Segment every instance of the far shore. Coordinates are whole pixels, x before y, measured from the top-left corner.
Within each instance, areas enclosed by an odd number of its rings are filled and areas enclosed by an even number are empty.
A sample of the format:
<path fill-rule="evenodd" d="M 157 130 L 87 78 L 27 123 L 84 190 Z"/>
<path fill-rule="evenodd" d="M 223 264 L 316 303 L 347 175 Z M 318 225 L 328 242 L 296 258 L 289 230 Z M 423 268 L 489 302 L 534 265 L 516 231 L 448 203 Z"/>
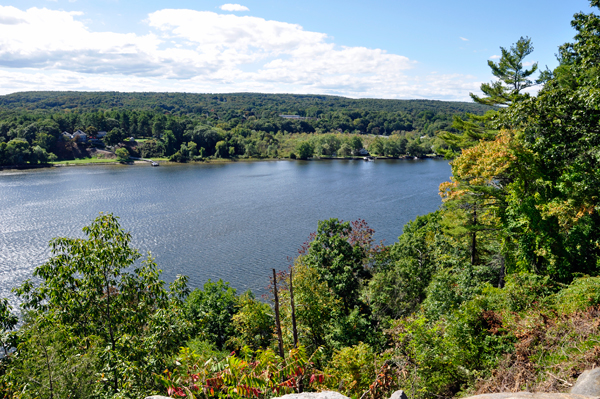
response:
<path fill-rule="evenodd" d="M 127 162 L 120 162 L 116 160 L 92 158 L 81 158 L 72 160 L 61 160 L 46 164 L 34 164 L 16 165 L 0 166 L 0 170 L 21 170 L 60 167 L 107 165 L 120 165 L 124 166 L 131 165 L 141 165 L 150 163 L 149 161 L 139 160 L 134 160 Z M 202 161 L 190 161 L 185 163 L 181 163 L 170 161 L 166 158 L 154 158 L 151 160 L 163 165 L 203 164 L 221 164 L 226 163 L 249 162 L 286 161 L 313 161 L 336 160 L 364 160 L 362 155 L 357 157 L 315 157 L 304 160 L 287 158 L 237 158 L 233 159 L 225 158 L 216 158 L 206 159 Z M 443 159 L 443 157 L 433 154 L 429 154 L 421 158 L 405 156 L 406 157 L 372 157 L 376 160 L 398 160 L 433 159 Z"/>

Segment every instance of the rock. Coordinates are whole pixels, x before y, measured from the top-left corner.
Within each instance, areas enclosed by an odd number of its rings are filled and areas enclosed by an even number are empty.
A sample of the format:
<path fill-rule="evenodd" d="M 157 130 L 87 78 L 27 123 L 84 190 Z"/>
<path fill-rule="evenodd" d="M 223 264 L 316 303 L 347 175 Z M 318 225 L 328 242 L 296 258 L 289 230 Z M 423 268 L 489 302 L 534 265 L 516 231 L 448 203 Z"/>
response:
<path fill-rule="evenodd" d="M 297 394 L 289 394 L 276 398 L 271 399 L 349 399 L 349 398 L 337 392 L 331 391 L 324 391 L 322 392 L 309 392 Z"/>
<path fill-rule="evenodd" d="M 596 369 L 587 370 L 582 373 L 578 378 L 576 382 L 572 388 L 571 387 L 570 393 L 591 396 L 596 397 L 600 397 L 600 368 L 594 368 Z"/>
<path fill-rule="evenodd" d="M 594 397 L 585 395 L 570 393 L 546 393 L 540 392 L 536 393 L 524 392 L 518 392 L 514 393 L 505 393 L 483 394 L 469 397 L 464 399 L 590 399 Z"/>
<path fill-rule="evenodd" d="M 171 399 L 173 398 L 157 395 L 153 395 L 155 396 L 151 396 L 144 398 L 147 399 Z"/>
<path fill-rule="evenodd" d="M 407 395 L 405 394 L 403 390 L 397 390 L 399 391 L 395 391 L 391 396 L 390 399 L 408 399 Z"/>

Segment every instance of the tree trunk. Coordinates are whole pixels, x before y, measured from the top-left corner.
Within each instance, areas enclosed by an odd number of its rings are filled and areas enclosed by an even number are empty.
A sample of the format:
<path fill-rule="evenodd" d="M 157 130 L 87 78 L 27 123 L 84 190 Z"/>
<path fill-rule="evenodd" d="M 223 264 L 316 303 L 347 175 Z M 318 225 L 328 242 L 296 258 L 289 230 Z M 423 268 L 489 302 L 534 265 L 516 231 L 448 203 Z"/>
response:
<path fill-rule="evenodd" d="M 290 271 L 290 292 L 291 308 L 292 314 L 291 312 L 292 324 L 293 331 L 294 347 L 297 348 L 298 346 L 298 338 L 296 322 L 295 311 L 295 306 L 293 288 L 293 267 Z"/>
<path fill-rule="evenodd" d="M 282 335 L 280 320 L 279 307 L 278 293 L 277 284 L 277 278 L 275 269 L 273 269 L 274 296 L 275 303 L 275 307 L 276 325 L 278 338 L 279 348 L 279 352 L 282 359 L 284 358 L 284 353 Z"/>
<path fill-rule="evenodd" d="M 475 265 L 476 259 L 476 232 L 474 229 L 471 234 L 472 234 L 471 245 L 471 265 Z M 476 205 L 474 205 L 473 212 L 473 227 L 475 227 L 477 223 L 477 218 Z"/>

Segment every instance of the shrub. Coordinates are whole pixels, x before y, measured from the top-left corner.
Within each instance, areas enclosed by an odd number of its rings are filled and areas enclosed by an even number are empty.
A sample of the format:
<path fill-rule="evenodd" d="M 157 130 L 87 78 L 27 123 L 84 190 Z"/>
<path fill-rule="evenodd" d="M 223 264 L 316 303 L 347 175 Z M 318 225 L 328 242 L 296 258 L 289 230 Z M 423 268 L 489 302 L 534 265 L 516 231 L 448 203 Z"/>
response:
<path fill-rule="evenodd" d="M 220 278 L 216 283 L 210 280 L 204 284 L 203 290 L 197 289 L 190 294 L 186 301 L 186 314 L 188 318 L 193 324 L 193 333 L 201 339 L 214 342 L 218 349 L 222 349 L 229 338 L 233 335 L 234 331 L 232 323 L 232 317 L 236 313 L 237 299 L 236 290 L 230 287 L 228 283 L 224 283 Z"/>
<path fill-rule="evenodd" d="M 558 292 L 556 296 L 556 307 L 561 313 L 566 314 L 585 310 L 591 306 L 594 306 L 600 304 L 600 277 L 583 277 L 575 280 L 566 288 Z"/>
<path fill-rule="evenodd" d="M 128 161 L 130 156 L 129 152 L 126 148 L 122 147 L 123 148 L 120 148 L 115 151 L 115 155 L 117 156 L 117 160 L 120 162 L 124 162 Z"/>
<path fill-rule="evenodd" d="M 273 311 L 269 305 L 258 300 L 254 297 L 253 293 L 249 291 L 240 296 L 238 305 L 239 309 L 237 313 L 233 316 L 232 320 L 235 331 L 235 338 L 236 344 L 231 346 L 243 347 L 247 346 L 255 350 L 268 348 L 273 337 L 273 330 L 274 324 Z M 233 337 L 230 343 L 234 344 Z"/>
<path fill-rule="evenodd" d="M 335 352 L 324 373 L 332 377 L 327 381 L 327 386 L 333 390 L 339 390 L 344 394 L 353 398 L 360 398 L 363 393 L 368 389 L 370 384 L 375 380 L 378 367 L 375 354 L 370 346 L 361 342 L 357 345 L 343 348 Z"/>

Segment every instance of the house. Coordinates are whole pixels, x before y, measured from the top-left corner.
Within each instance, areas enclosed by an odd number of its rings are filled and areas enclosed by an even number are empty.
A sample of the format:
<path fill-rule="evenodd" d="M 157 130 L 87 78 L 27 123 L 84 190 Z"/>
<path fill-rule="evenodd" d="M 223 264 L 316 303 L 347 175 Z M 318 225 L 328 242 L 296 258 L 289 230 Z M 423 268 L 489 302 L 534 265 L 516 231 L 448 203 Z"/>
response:
<path fill-rule="evenodd" d="M 364 148 L 361 149 L 356 152 L 356 155 L 364 156 L 368 156 L 369 154 L 369 152 Z"/>
<path fill-rule="evenodd" d="M 304 117 L 297 115 L 279 115 L 279 117 L 286 119 L 303 120 L 304 120 L 313 119 L 309 117 Z"/>
<path fill-rule="evenodd" d="M 85 143 L 86 141 L 87 143 L 87 134 L 84 132 L 80 130 L 77 130 L 77 131 L 73 133 L 72 138 L 77 141 Z"/>
<path fill-rule="evenodd" d="M 101 139 L 105 137 L 107 133 L 106 131 L 99 131 L 96 136 L 97 139 Z"/>

